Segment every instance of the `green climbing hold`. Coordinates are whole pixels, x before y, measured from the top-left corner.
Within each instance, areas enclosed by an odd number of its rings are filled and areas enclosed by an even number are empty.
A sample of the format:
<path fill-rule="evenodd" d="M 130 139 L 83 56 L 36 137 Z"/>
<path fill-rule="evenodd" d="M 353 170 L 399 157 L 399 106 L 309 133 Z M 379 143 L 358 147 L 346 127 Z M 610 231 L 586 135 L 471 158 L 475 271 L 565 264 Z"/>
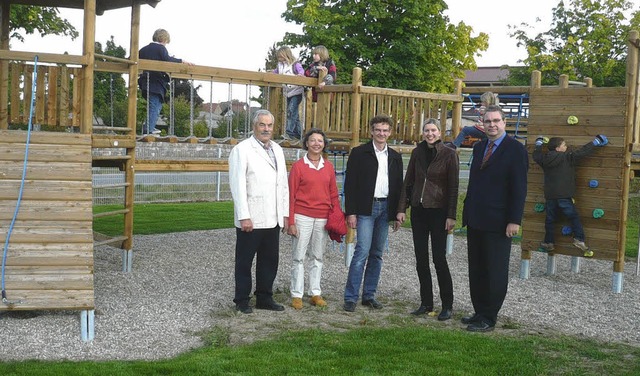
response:
<path fill-rule="evenodd" d="M 534 207 L 534 211 L 539 213 L 544 211 L 545 209 L 545 205 L 541 203 L 536 203 Z"/>
<path fill-rule="evenodd" d="M 597 219 L 603 217 L 604 215 L 604 210 L 598 208 L 593 210 L 593 217 Z"/>

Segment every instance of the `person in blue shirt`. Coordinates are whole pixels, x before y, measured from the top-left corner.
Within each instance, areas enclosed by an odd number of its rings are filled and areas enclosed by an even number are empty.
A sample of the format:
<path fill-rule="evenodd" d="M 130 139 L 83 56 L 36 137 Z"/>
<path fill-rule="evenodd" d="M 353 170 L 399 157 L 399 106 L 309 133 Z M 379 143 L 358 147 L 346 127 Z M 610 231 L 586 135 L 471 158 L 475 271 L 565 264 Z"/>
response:
<path fill-rule="evenodd" d="M 156 124 L 162 108 L 170 79 L 169 75 L 165 72 L 153 71 L 143 71 L 138 80 L 138 84 L 142 92 L 142 96 L 148 101 L 148 110 L 147 117 L 142 129 L 142 134 L 160 134 L 160 131 L 156 129 Z M 165 29 L 158 29 L 154 33 L 152 38 L 153 42 L 139 50 L 139 59 L 155 60 L 193 65 L 192 63 L 170 56 L 165 46 L 170 42 L 170 35 Z"/>

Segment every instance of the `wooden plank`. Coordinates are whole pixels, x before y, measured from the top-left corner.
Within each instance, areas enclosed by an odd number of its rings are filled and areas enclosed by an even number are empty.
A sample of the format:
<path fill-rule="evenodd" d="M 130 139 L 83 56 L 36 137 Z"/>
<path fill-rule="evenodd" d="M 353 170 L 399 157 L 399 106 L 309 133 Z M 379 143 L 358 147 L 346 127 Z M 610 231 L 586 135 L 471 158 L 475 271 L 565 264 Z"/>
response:
<path fill-rule="evenodd" d="M 22 71 L 20 66 L 16 64 L 11 64 L 9 65 L 11 72 L 11 92 L 10 115 L 10 122 L 15 123 L 19 122 L 20 116 L 20 104 L 22 103 L 20 99 L 22 90 L 20 86 L 21 82 L 21 73 Z"/>
<path fill-rule="evenodd" d="M 8 299 L 13 300 L 19 300 L 20 302 L 14 305 L 0 305 L 0 311 L 5 310 L 23 310 L 46 309 L 70 309 L 77 310 L 94 309 L 95 307 L 93 290 L 49 290 L 27 289 L 7 290 Z"/>
<path fill-rule="evenodd" d="M 57 118 L 58 112 L 57 108 L 58 98 L 58 67 L 50 67 L 48 77 L 48 89 L 46 103 L 46 117 L 45 124 L 53 126 L 57 126 Z"/>
<path fill-rule="evenodd" d="M 45 232 L 31 231 L 13 231 L 11 235 L 11 242 L 20 243 L 30 243 L 34 242 L 51 244 L 76 243 L 93 243 L 93 236 L 91 231 L 85 231 L 82 233 L 75 233 L 71 231 L 66 231 L 63 229 L 48 229 L 50 230 Z M 0 241 L 5 242 L 6 240 L 6 234 L 4 230 L 0 230 Z"/>
<path fill-rule="evenodd" d="M 45 99 L 46 87 L 45 85 L 47 72 L 48 72 L 48 67 L 44 66 L 39 66 L 36 77 L 36 95 L 35 122 L 38 124 L 45 124 L 45 113 L 46 103 Z"/>
<path fill-rule="evenodd" d="M 26 175 L 27 179 L 36 180 L 59 180 L 66 179 L 70 181 L 74 181 L 87 180 L 91 178 L 91 163 L 50 164 L 43 162 L 32 162 L 27 165 L 27 171 Z M 23 172 L 23 165 L 18 165 L 14 162 L 0 161 L 0 169 L 3 179 L 21 179 Z"/>
<path fill-rule="evenodd" d="M 32 100 L 33 93 L 32 88 L 33 90 L 33 71 L 31 66 L 23 65 L 24 89 L 24 104 L 22 109 L 22 113 L 20 118 L 20 122 L 24 123 L 28 123 L 30 114 L 30 108 Z M 35 107 L 35 101 L 34 104 Z"/>
<path fill-rule="evenodd" d="M 87 163 L 92 161 L 91 149 L 84 145 L 67 145 L 63 148 L 59 148 L 55 153 L 50 152 L 53 145 L 49 144 L 34 144 L 29 146 L 28 162 L 83 162 Z M 24 143 L 8 143 L 0 142 L 0 160 L 5 161 L 23 161 L 26 147 Z"/>
<path fill-rule="evenodd" d="M 64 202 L 74 200 L 77 202 L 91 202 L 91 197 L 92 191 L 91 182 L 83 181 L 66 182 L 54 181 L 47 181 L 49 182 L 27 180 L 23 189 L 23 205 L 30 200 L 46 203 L 50 200 L 56 200 Z M 18 179 L 13 180 L 0 180 L 0 200 L 8 200 L 9 205 L 15 202 L 18 196 L 20 183 Z"/>
<path fill-rule="evenodd" d="M 59 98 L 58 117 L 59 125 L 65 127 L 69 124 L 69 83 L 70 79 L 69 75 L 69 71 L 66 65 L 60 67 L 60 81 Z"/>
<path fill-rule="evenodd" d="M 64 275 L 69 274 L 78 280 L 78 276 L 85 277 L 81 275 L 89 275 L 93 274 L 93 266 L 81 265 L 63 265 L 54 266 L 50 265 L 16 265 L 6 268 L 6 275 L 11 276 L 15 280 L 19 280 L 25 277 L 28 278 L 52 275 L 60 279 L 64 277 Z"/>
<path fill-rule="evenodd" d="M 47 206 L 43 205 L 37 206 L 29 205 L 34 201 L 22 201 L 16 219 L 16 224 L 20 222 L 35 223 L 39 221 L 50 221 L 61 224 L 66 222 L 81 223 L 93 220 L 92 207 L 87 207 L 73 206 L 63 207 Z M 10 221 L 13 217 L 15 209 L 15 202 L 0 200 L 0 224 L 4 221 Z M 92 201 L 84 201 L 87 205 Z M 40 201 L 35 202 L 40 203 Z"/>
<path fill-rule="evenodd" d="M 54 132 L 46 132 L 32 132 L 30 139 L 31 144 L 63 145 L 91 145 L 91 135 L 80 134 L 78 133 Z M 0 144 L 5 143 L 26 143 L 27 131 L 9 130 L 0 130 Z"/>
<path fill-rule="evenodd" d="M 12 276 L 9 272 L 9 268 L 7 268 L 7 273 L 5 277 L 5 285 L 7 290 L 31 289 L 38 288 L 46 290 L 60 290 L 64 289 L 83 290 L 92 290 L 94 280 L 92 275 L 86 274 L 77 275 L 66 273 L 63 275 L 50 274 L 32 275 L 23 275 Z"/>
<path fill-rule="evenodd" d="M 72 118 L 71 125 L 75 127 L 80 127 L 81 105 L 81 101 L 82 95 L 81 91 L 82 85 L 82 78 L 81 69 L 77 68 L 72 69 L 73 78 L 73 82 L 72 111 Z"/>
<path fill-rule="evenodd" d="M 536 103 L 544 97 L 554 96 L 562 98 L 555 100 L 566 102 L 567 98 L 576 96 L 581 97 L 591 96 L 595 98 L 594 103 L 604 98 L 614 96 L 620 96 L 626 98 L 626 88 L 622 87 L 572 87 L 568 88 L 554 87 L 544 87 L 536 89 L 531 89 L 529 92 L 529 100 L 532 105 Z"/>
<path fill-rule="evenodd" d="M 567 111 L 568 114 L 553 114 L 536 110 L 536 112 L 532 112 L 529 118 L 527 126 L 531 133 L 532 126 L 540 126 L 561 127 L 565 135 L 572 134 L 575 129 L 579 129 L 585 127 L 597 127 L 607 131 L 611 128 L 615 128 L 624 129 L 625 112 L 610 115 L 592 114 L 593 113 L 577 115 Z M 571 125 L 567 124 L 567 118 L 571 115 L 577 116 L 580 122 L 576 125 Z"/>

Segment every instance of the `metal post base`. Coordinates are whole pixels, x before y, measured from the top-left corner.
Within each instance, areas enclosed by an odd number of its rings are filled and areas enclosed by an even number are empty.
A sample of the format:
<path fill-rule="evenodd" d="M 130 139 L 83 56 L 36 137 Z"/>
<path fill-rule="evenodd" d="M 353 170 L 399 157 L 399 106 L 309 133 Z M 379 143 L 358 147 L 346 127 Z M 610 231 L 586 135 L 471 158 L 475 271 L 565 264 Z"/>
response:
<path fill-rule="evenodd" d="M 614 293 L 622 293 L 623 287 L 623 273 L 621 272 L 614 272 L 612 278 L 612 289 Z"/>
<path fill-rule="evenodd" d="M 578 273 L 580 272 L 580 268 L 581 258 L 576 256 L 572 256 L 571 261 L 571 271 L 574 273 Z"/>
<path fill-rule="evenodd" d="M 81 337 L 82 341 L 86 342 L 94 340 L 94 310 L 84 310 L 80 312 L 81 333 Z"/>
<path fill-rule="evenodd" d="M 131 250 L 124 250 L 123 248 L 122 253 L 123 267 L 122 271 L 126 273 L 130 273 L 132 270 L 132 263 L 133 251 Z"/>
<path fill-rule="evenodd" d="M 529 279 L 530 275 L 530 260 L 522 259 L 520 265 L 520 279 Z"/>
<path fill-rule="evenodd" d="M 547 270 L 546 274 L 549 275 L 555 275 L 557 266 L 556 265 L 556 259 L 555 255 L 549 255 L 547 258 Z"/>

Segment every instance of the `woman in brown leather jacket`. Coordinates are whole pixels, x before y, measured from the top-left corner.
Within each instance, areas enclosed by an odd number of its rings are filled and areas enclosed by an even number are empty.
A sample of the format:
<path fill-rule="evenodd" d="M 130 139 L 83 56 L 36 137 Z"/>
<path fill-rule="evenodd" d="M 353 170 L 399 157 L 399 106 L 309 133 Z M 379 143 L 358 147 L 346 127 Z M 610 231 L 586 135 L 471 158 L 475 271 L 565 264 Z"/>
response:
<path fill-rule="evenodd" d="M 404 181 L 399 204 L 397 218 L 400 222 L 404 222 L 407 205 L 411 206 L 411 222 L 416 260 L 416 268 L 420 283 L 421 306 L 411 313 L 417 315 L 430 313 L 434 311 L 432 284 L 429 262 L 429 250 L 428 239 L 431 238 L 432 255 L 439 286 L 442 309 L 438 316 L 438 320 L 442 321 L 450 319 L 452 315 L 453 295 L 452 280 L 446 257 L 446 235 L 455 227 L 459 177 L 459 162 L 455 150 L 443 144 L 441 140 L 441 132 L 436 119 L 427 119 L 423 126 L 423 139 L 412 152 Z"/>

